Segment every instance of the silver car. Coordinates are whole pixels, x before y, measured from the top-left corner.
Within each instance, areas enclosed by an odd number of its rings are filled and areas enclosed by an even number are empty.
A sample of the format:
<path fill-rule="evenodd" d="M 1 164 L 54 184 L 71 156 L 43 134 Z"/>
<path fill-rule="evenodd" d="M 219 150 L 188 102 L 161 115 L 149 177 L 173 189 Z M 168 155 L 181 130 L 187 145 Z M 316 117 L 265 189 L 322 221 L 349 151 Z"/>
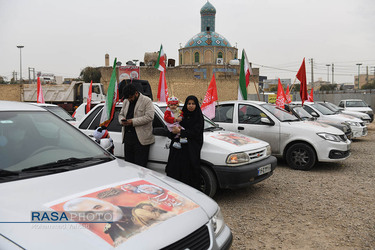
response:
<path fill-rule="evenodd" d="M 217 203 L 199 191 L 169 177 L 116 158 L 84 134 L 57 116 L 42 108 L 22 103 L 0 101 L 0 155 L 1 159 L 0 172 L 0 249 L 188 249 L 229 249 L 232 242 L 232 233 L 224 221 Z"/>

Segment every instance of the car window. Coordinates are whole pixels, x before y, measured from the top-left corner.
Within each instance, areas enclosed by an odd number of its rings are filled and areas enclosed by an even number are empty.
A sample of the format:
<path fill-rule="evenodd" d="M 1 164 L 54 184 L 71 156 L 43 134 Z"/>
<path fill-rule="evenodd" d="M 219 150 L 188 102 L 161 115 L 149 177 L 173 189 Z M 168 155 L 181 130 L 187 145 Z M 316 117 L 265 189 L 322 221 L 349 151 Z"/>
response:
<path fill-rule="evenodd" d="M 367 107 L 367 104 L 362 101 L 347 101 L 346 103 L 347 107 Z"/>
<path fill-rule="evenodd" d="M 320 104 L 314 104 L 316 103 L 312 104 L 312 106 L 324 115 L 334 115 L 335 113 L 335 112 L 324 106 Z"/>
<path fill-rule="evenodd" d="M 44 108 L 50 111 L 59 116 L 63 119 L 69 121 L 73 121 L 74 119 L 66 110 L 61 107 L 57 106 L 45 106 L 42 108 Z"/>
<path fill-rule="evenodd" d="M 19 111 L 15 112 L 0 112 L 0 156 L 1 160 L 0 169 L 5 169 L 9 171 L 18 171 L 23 169 L 50 163 L 55 163 L 63 159 L 74 158 L 100 157 L 105 156 L 105 151 L 86 136 L 66 122 L 48 112 L 36 112 Z"/>
<path fill-rule="evenodd" d="M 218 122 L 231 123 L 233 122 L 233 118 L 234 104 L 225 104 L 223 105 L 219 105 L 215 107 L 215 116 L 213 119 L 213 121 Z"/>
<path fill-rule="evenodd" d="M 99 107 L 92 111 L 84 120 L 80 125 L 79 128 L 82 129 L 87 129 L 91 123 L 94 118 L 95 117 L 98 115 L 98 111 L 99 112 L 102 110 L 103 106 Z M 100 120 L 100 117 L 99 118 Z"/>
<path fill-rule="evenodd" d="M 345 102 L 341 101 L 338 106 L 344 108 L 344 103 Z"/>
<path fill-rule="evenodd" d="M 291 114 L 284 109 L 280 108 L 273 104 L 267 104 L 269 103 L 261 105 L 261 106 L 274 115 L 279 121 L 284 122 L 299 121 L 299 117 L 298 119 L 295 115 Z"/>
<path fill-rule="evenodd" d="M 255 107 L 251 105 L 244 105 L 240 104 L 238 107 L 238 119 L 239 123 L 248 124 L 261 124 L 261 117 L 266 117 L 266 116 L 262 111 Z"/>
<path fill-rule="evenodd" d="M 304 110 L 308 112 L 310 115 L 314 112 L 317 113 L 310 107 L 305 105 L 303 106 L 302 106 Z"/>

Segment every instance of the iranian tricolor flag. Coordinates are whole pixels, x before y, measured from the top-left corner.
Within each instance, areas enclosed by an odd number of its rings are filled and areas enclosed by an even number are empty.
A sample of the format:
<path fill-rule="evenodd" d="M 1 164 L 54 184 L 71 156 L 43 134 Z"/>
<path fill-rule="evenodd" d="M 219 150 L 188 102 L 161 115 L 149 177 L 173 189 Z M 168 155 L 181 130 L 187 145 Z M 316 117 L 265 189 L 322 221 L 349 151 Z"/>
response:
<path fill-rule="evenodd" d="M 162 45 L 161 45 L 158 57 L 158 59 L 155 66 L 160 72 L 159 82 L 158 89 L 157 97 L 158 101 L 162 102 L 166 102 L 168 98 L 168 90 L 165 76 L 166 68 L 166 56 L 163 50 L 163 49 Z"/>
<path fill-rule="evenodd" d="M 107 93 L 105 104 L 103 110 L 100 121 L 100 126 L 105 126 L 107 127 L 113 118 L 116 103 L 118 100 L 118 85 L 116 77 L 116 68 L 117 58 L 115 58 L 113 66 L 113 69 L 110 81 L 108 88 Z"/>
<path fill-rule="evenodd" d="M 208 117 L 208 118 L 213 119 L 215 116 L 215 103 L 218 99 L 217 92 L 217 88 L 216 83 L 215 76 L 214 73 L 210 83 L 205 96 L 201 107 L 202 113 Z"/>
<path fill-rule="evenodd" d="M 238 100 L 247 100 L 247 88 L 249 84 L 250 76 L 252 73 L 252 71 L 249 64 L 246 53 L 245 54 L 244 48 L 242 51 L 241 64 L 239 81 L 238 96 Z"/>
<path fill-rule="evenodd" d="M 41 84 L 39 76 L 38 75 L 37 82 L 37 103 L 45 103 L 45 102 L 44 98 Z"/>
<path fill-rule="evenodd" d="M 88 92 L 88 96 L 86 106 L 86 115 L 90 110 L 91 106 L 92 92 L 92 79 L 91 81 Z"/>

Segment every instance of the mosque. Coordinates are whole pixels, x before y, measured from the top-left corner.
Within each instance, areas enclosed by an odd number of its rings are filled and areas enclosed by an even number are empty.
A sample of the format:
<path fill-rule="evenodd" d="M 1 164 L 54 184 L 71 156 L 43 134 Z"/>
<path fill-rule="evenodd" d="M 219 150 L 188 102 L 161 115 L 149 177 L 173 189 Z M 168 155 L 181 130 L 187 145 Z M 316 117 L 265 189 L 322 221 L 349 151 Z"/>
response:
<path fill-rule="evenodd" d="M 232 46 L 226 38 L 215 31 L 215 21 L 216 9 L 209 1 L 200 9 L 201 19 L 201 32 L 192 37 L 186 44 L 184 47 L 179 49 L 179 65 L 191 65 L 214 64 L 220 65 L 229 64 L 232 59 L 237 59 L 238 49 Z"/>

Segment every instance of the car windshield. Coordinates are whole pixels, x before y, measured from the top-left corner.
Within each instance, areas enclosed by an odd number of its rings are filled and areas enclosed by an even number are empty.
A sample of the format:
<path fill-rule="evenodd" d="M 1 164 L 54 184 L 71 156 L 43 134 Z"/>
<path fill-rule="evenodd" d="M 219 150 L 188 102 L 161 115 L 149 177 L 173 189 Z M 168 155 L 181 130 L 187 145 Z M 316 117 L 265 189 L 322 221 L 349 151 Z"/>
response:
<path fill-rule="evenodd" d="M 311 105 L 311 106 L 320 112 L 324 115 L 334 115 L 335 113 L 335 112 L 328 108 L 320 104 L 316 103 L 312 104 Z"/>
<path fill-rule="evenodd" d="M 363 101 L 347 101 L 346 103 L 346 107 L 368 107 L 368 105 Z"/>
<path fill-rule="evenodd" d="M 269 104 L 263 104 L 261 106 L 273 114 L 276 118 L 282 122 L 288 122 L 295 121 L 299 121 L 299 119 L 295 116 L 294 115 L 289 113 L 285 110 L 280 108 L 275 105 Z"/>
<path fill-rule="evenodd" d="M 219 128 L 218 124 L 217 124 L 204 115 L 204 130 L 207 130 Z M 167 108 L 168 107 L 159 107 L 162 112 L 165 113 L 165 112 Z M 179 107 L 182 109 L 182 106 Z"/>
<path fill-rule="evenodd" d="M 114 159 L 111 155 L 91 139 L 69 124 L 48 112 L 44 111 L 2 111 L 0 114 L 0 156 L 1 162 L 0 167 L 0 171 L 14 173 L 34 168 L 47 166 L 51 169 L 57 166 L 60 168 L 63 162 L 64 167 L 71 166 L 73 162 L 85 163 L 85 166 L 92 165 L 95 160 L 99 159 L 107 161 Z"/>
<path fill-rule="evenodd" d="M 73 121 L 75 120 L 67 111 L 62 108 L 58 106 L 44 106 L 42 107 L 52 112 L 57 115 L 63 119 L 67 121 Z"/>
<path fill-rule="evenodd" d="M 335 112 L 339 112 L 341 109 L 337 106 L 334 104 L 328 102 L 324 102 L 326 103 L 321 104 Z"/>
<path fill-rule="evenodd" d="M 293 107 L 292 110 L 303 120 L 311 119 L 314 117 L 310 115 L 306 110 L 299 106 L 295 107 Z"/>

